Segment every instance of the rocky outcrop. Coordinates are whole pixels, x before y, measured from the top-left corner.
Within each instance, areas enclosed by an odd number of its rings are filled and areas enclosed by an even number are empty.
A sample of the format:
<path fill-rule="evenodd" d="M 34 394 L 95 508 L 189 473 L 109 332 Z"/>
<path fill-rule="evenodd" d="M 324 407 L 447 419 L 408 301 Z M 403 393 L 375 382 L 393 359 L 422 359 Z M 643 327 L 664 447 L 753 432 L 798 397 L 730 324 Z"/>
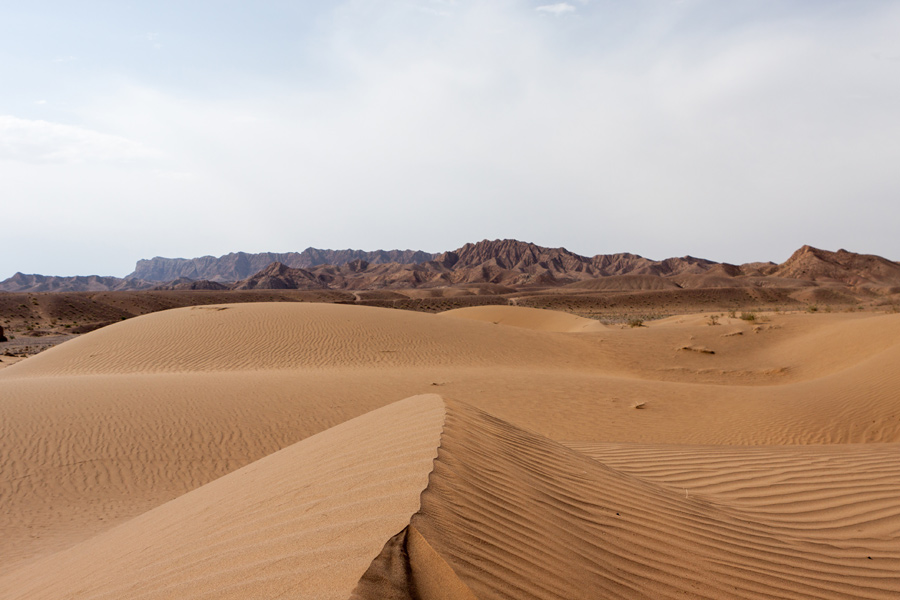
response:
<path fill-rule="evenodd" d="M 536 265 L 562 272 L 582 270 L 591 263 L 590 259 L 570 252 L 563 248 L 548 248 L 516 240 L 505 239 L 505 240 L 486 240 L 476 243 L 469 243 L 456 250 L 438 255 L 435 260 L 444 266 L 455 269 L 478 267 L 488 263 L 494 264 L 503 269 L 510 270 L 515 269 L 524 270 Z"/>

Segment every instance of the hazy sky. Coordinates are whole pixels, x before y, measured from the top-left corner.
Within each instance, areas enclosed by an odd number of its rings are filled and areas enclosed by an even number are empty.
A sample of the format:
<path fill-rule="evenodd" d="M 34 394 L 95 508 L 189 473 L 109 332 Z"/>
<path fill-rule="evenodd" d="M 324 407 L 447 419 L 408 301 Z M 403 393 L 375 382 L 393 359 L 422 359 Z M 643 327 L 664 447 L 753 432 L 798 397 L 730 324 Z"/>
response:
<path fill-rule="evenodd" d="M 272 1 L 51 1 L 5 2 L 0 19 L 0 279 L 16 273 L 126 275 L 138 258 L 329 248 L 448 250 L 478 239 L 511 237 L 590 255 L 627 251 L 657 259 L 688 254 L 729 262 L 785 259 L 801 244 L 900 257 L 900 3 L 893 1 L 590 0 L 563 2 L 425 0 L 324 2 Z"/>

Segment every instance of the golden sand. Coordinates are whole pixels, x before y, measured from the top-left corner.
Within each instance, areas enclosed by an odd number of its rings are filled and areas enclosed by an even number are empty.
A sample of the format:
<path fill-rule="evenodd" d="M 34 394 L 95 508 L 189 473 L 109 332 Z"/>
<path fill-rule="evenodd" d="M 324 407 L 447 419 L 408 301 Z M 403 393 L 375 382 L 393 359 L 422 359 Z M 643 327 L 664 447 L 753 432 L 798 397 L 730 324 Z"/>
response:
<path fill-rule="evenodd" d="M 486 306 L 433 315 L 357 306 L 277 303 L 185 308 L 146 315 L 86 334 L 0 371 L 0 598 L 684 598 L 900 598 L 900 314 L 769 314 L 753 320 L 692 314 L 630 327 L 606 326 L 571 315 L 525 308 Z"/>

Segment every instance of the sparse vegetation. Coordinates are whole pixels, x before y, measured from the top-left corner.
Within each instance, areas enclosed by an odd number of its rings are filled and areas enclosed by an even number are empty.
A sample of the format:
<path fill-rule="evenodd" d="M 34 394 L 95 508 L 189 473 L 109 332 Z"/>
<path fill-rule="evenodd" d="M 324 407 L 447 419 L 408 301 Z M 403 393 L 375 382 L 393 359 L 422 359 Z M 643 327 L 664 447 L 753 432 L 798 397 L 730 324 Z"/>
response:
<path fill-rule="evenodd" d="M 753 312 L 742 312 L 740 316 L 740 319 L 750 322 L 754 322 L 758 319 L 757 318 L 756 314 Z"/>
<path fill-rule="evenodd" d="M 637 318 L 629 318 L 627 322 L 628 326 L 632 328 L 640 327 L 644 327 L 644 323 L 643 319 Z"/>
<path fill-rule="evenodd" d="M 736 318 L 736 310 L 734 309 L 730 310 L 729 310 L 728 314 L 729 318 Z"/>
<path fill-rule="evenodd" d="M 707 320 L 707 324 L 711 326 L 714 326 L 719 324 L 719 315 L 708 315 Z"/>
<path fill-rule="evenodd" d="M 814 313 L 818 311 L 818 306 L 814 304 L 807 305 L 806 312 L 810 313 Z"/>

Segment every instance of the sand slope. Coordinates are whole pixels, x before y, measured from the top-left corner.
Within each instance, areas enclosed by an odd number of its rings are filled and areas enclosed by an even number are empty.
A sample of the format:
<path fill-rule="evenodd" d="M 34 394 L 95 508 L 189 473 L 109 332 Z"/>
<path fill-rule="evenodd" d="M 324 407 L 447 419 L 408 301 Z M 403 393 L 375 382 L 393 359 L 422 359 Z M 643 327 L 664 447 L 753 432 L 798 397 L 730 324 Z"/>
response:
<path fill-rule="evenodd" d="M 896 525 L 900 504 L 895 476 L 900 469 L 898 448 L 853 449 L 849 457 L 808 447 L 772 463 L 774 449 L 749 449 L 749 467 L 737 449 L 722 457 L 699 447 L 669 454 L 659 449 L 631 449 L 643 467 L 612 468 L 603 457 L 616 454 L 619 464 L 634 464 L 614 449 L 596 445 L 578 451 L 529 432 L 466 405 L 429 395 L 398 402 L 291 446 L 66 551 L 21 568 L 0 579 L 5 598 L 235 598 L 258 597 L 377 598 L 893 598 L 900 587 L 900 547 Z M 693 470 L 703 473 L 692 486 L 693 497 L 673 484 Z M 821 487 L 817 477 L 825 477 L 835 490 L 859 488 L 855 502 Z M 760 485 L 760 478 L 792 480 L 790 484 Z M 810 461 L 814 469 L 798 478 L 798 465 Z M 839 467 L 856 467 L 852 476 Z"/>
<path fill-rule="evenodd" d="M 900 547 L 895 529 L 879 525 L 878 532 L 893 543 L 832 544 L 793 528 L 788 536 L 779 518 L 800 511 L 749 513 L 734 506 L 717 505 L 641 480 L 465 406 L 451 405 L 434 470 L 422 498 L 422 508 L 410 523 L 451 566 L 464 584 L 479 598 L 633 598 L 637 597 L 756 598 L 892 598 L 900 588 Z M 792 492 L 798 501 L 817 487 L 814 478 Z M 885 505 L 868 498 L 872 520 Z M 890 461 L 896 470 L 900 458 L 883 455 L 876 462 Z M 893 495 L 889 511 L 896 516 L 900 500 Z M 820 525 L 831 524 L 824 509 L 818 515 Z M 773 493 L 785 499 L 785 489 Z M 830 502 L 822 494 L 820 504 Z"/>
<path fill-rule="evenodd" d="M 481 321 L 541 331 L 564 332 L 601 332 L 607 329 L 603 324 L 597 321 L 561 312 L 523 307 L 507 306 L 478 306 L 446 311 L 440 314 L 446 317 L 451 317 Z"/>
<path fill-rule="evenodd" d="M 584 443 L 568 443 L 570 447 L 624 473 L 670 488 L 675 492 L 727 508 L 731 507 L 777 527 L 783 536 L 817 539 L 839 547 L 865 547 L 875 551 L 895 550 L 900 530 L 900 444 L 848 444 L 817 446 L 783 446 L 775 447 L 655 445 Z"/>
<path fill-rule="evenodd" d="M 527 331 L 507 331 L 501 340 L 491 335 L 482 323 L 448 320 L 433 315 L 376 308 L 325 304 L 250 303 L 238 305 L 220 305 L 182 308 L 146 315 L 115 324 L 51 349 L 5 371 L 4 376 L 13 377 L 137 373 L 169 373 L 349 367 L 392 367 L 433 365 L 518 364 L 545 360 L 548 352 L 541 353 L 538 344 L 552 354 L 563 352 L 571 359 L 578 357 L 578 347 Z M 571 315 L 550 312 L 562 320 Z"/>
<path fill-rule="evenodd" d="M 93 539 L 0 578 L 0 598 L 265 598 L 288 597 L 347 598 L 373 557 L 377 555 L 386 539 L 404 527 L 419 506 L 419 494 L 426 485 L 444 422 L 444 404 L 433 395 L 401 402 L 338 426 L 274 454 L 166 504 Z"/>
<path fill-rule="evenodd" d="M 435 580 L 458 597 L 489 597 L 490 586 L 468 572 L 461 555 L 470 552 L 463 523 L 501 522 L 516 531 L 518 515 L 553 507 L 522 504 L 524 497 L 575 503 L 587 519 L 606 492 L 635 507 L 657 507 L 660 521 L 645 515 L 643 529 L 623 530 L 631 536 L 656 536 L 648 548 L 673 563 L 651 578 L 644 553 L 601 573 L 621 587 L 601 587 L 609 597 L 663 597 L 663 589 L 694 593 L 733 576 L 729 569 L 693 573 L 678 558 L 694 551 L 688 540 L 710 536 L 723 540 L 696 552 L 713 562 L 712 548 L 726 553 L 728 564 L 762 574 L 777 583 L 749 582 L 736 597 L 754 597 L 763 589 L 782 590 L 774 597 L 815 597 L 813 580 L 822 580 L 821 597 L 840 597 L 852 583 L 876 596 L 897 582 L 882 572 L 881 558 L 896 567 L 898 474 L 900 431 L 900 314 L 772 314 L 749 321 L 720 315 L 716 326 L 704 314 L 675 317 L 640 327 L 589 327 L 572 315 L 512 307 L 480 307 L 460 314 L 431 315 L 355 306 L 284 303 L 216 306 L 155 313 L 98 330 L 2 370 L 0 384 L 0 597 L 25 597 L 42 589 L 41 579 L 74 552 L 51 587 L 56 593 L 90 571 L 82 545 L 141 580 L 156 578 L 185 598 L 206 589 L 188 575 L 181 581 L 160 553 L 152 576 L 120 537 L 108 550 L 90 546 L 156 513 L 168 532 L 198 525 L 191 535 L 205 540 L 221 521 L 202 521 L 191 505 L 221 516 L 242 514 L 241 501 L 268 503 L 227 483 L 243 467 L 275 472 L 290 486 L 320 477 L 304 494 L 326 484 L 333 471 L 293 475 L 276 452 L 408 396 L 438 392 L 451 408 L 439 448 L 469 456 L 440 480 L 440 458 L 423 498 L 469 497 L 474 504 L 450 520 L 454 509 L 438 502 L 433 518 L 412 506 L 365 545 L 371 555 L 357 558 L 355 579 L 340 588 L 349 595 L 376 556 L 418 555 L 422 585 Z M 560 529 L 601 528 L 590 535 L 607 536 L 610 525 L 573 525 L 572 515 L 542 515 L 544 530 L 510 537 L 496 558 L 516 577 L 527 578 L 525 564 L 539 559 L 522 551 L 531 535 L 543 540 Z M 347 466 L 370 453 L 369 442 L 385 435 L 403 443 L 411 427 L 378 422 L 379 432 L 340 439 Z M 89 588 L 121 598 L 126 580 L 106 573 Z M 613 551 L 590 542 L 570 564 L 583 566 Z M 201 501 L 209 484 L 234 492 L 235 503 Z M 516 508 L 511 515 L 494 515 L 498 504 Z M 421 480 L 407 491 L 416 497 L 426 484 Z M 448 423 L 468 419 L 454 436 Z M 227 566 L 252 579 L 236 560 Z M 469 442 L 491 449 L 463 450 Z M 384 459 L 405 465 L 398 453 Z M 153 543 L 176 543 L 163 535 Z M 468 487 L 485 478 L 484 489 Z M 678 542 L 677 531 L 693 532 Z"/>

